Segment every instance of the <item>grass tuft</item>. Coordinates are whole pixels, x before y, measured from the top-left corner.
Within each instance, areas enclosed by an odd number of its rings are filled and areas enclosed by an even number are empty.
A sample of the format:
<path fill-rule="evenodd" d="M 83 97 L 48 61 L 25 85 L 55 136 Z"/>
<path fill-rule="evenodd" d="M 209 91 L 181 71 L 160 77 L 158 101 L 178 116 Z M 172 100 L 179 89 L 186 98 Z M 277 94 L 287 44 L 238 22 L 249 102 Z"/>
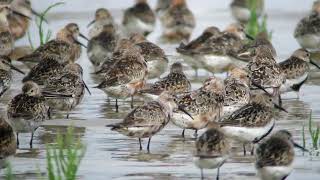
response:
<path fill-rule="evenodd" d="M 64 2 L 59 2 L 55 3 L 46 8 L 43 12 L 39 13 L 39 17 L 38 15 L 35 20 L 38 31 L 39 39 L 40 43 L 39 41 L 40 46 L 48 42 L 50 39 L 52 35 L 52 31 L 51 30 L 47 30 L 47 32 L 44 28 L 44 24 L 46 21 L 46 17 L 50 10 L 57 6 L 65 4 Z M 28 40 L 30 45 L 33 50 L 35 48 L 34 44 L 31 39 L 31 35 L 29 31 L 28 34 Z"/>
<path fill-rule="evenodd" d="M 260 21 L 257 15 L 257 1 L 255 0 L 247 0 L 247 2 L 250 8 L 250 18 L 246 25 L 246 31 L 250 36 L 255 37 L 256 37 L 258 33 L 262 32 L 266 32 L 268 34 L 269 38 L 269 41 L 272 37 L 272 32 L 269 32 L 267 28 L 267 15 L 264 15 Z"/>
<path fill-rule="evenodd" d="M 61 180 L 66 179 L 71 180 L 75 180 L 78 169 L 82 159 L 86 151 L 86 147 L 81 143 L 80 138 L 76 140 L 73 135 L 73 128 L 69 126 L 67 133 L 64 138 L 59 132 L 57 136 L 57 140 L 56 144 L 47 145 L 46 152 L 47 150 L 47 174 L 49 180 Z"/>

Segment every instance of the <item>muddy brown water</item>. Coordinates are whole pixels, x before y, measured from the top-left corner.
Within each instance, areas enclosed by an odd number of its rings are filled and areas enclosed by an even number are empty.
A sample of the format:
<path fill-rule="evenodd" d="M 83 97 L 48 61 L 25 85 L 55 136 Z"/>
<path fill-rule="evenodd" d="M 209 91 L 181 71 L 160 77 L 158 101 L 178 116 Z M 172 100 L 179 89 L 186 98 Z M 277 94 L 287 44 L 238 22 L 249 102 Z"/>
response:
<path fill-rule="evenodd" d="M 57 132 L 65 132 L 67 125 L 74 125 L 76 133 L 87 146 L 87 151 L 79 170 L 79 179 L 179 179 L 200 179 L 200 172 L 193 163 L 194 140 L 192 131 L 187 131 L 185 141 L 180 136 L 182 130 L 170 124 L 162 131 L 152 138 L 151 152 L 139 151 L 138 141 L 111 131 L 104 125 L 120 121 L 130 111 L 129 102 L 120 102 L 120 113 L 115 113 L 114 102 L 108 102 L 107 97 L 102 91 L 91 88 L 92 95 L 86 95 L 83 101 L 71 114 L 69 119 L 64 119 L 65 114 L 55 114 L 54 119 L 46 122 L 36 133 L 34 141 L 34 150 L 28 147 L 29 134 L 21 134 L 20 140 L 21 145 L 15 156 L 10 159 L 16 179 L 37 179 L 39 173 L 44 174 L 46 170 L 46 161 L 45 144 L 54 142 Z M 284 60 L 293 51 L 299 47 L 293 37 L 293 29 L 299 19 L 305 15 L 313 1 L 286 0 L 279 2 L 275 0 L 268 0 L 266 7 L 269 19 L 269 26 L 273 31 L 273 42 L 278 52 L 279 61 Z M 300 99 L 295 99 L 295 94 L 291 93 L 285 95 L 284 107 L 288 110 L 288 114 L 280 114 L 275 129 L 287 129 L 291 131 L 297 141 L 301 143 L 301 130 L 304 123 L 306 126 L 312 108 L 314 120 L 319 124 L 320 106 L 319 86 L 320 82 L 320 75 L 315 69 L 307 84 L 301 88 Z M 95 0 L 90 1 L 90 7 L 87 0 L 68 1 L 63 7 L 58 8 L 51 13 L 48 18 L 50 22 L 49 27 L 55 31 L 66 23 L 71 21 L 76 22 L 80 25 L 83 32 L 87 32 L 86 25 L 93 17 L 94 9 L 100 7 L 108 7 L 116 19 L 120 23 L 123 9 L 133 2 L 129 0 L 109 0 L 105 1 Z M 194 8 L 197 19 L 197 27 L 193 35 L 197 36 L 206 26 L 213 25 L 223 28 L 229 23 L 233 21 L 228 8 L 229 1 L 220 1 L 202 0 L 203 4 L 195 0 L 189 0 L 190 6 Z M 223 166 L 221 170 L 221 179 L 257 179 L 254 167 L 254 156 L 243 157 L 241 148 L 235 142 L 232 157 Z M 296 149 L 296 158 L 293 164 L 294 169 L 288 180 L 311 180 L 320 179 L 320 159 L 316 157 L 311 157 Z M 11 89 L 0 101 L 0 111 L 5 111 L 7 102 L 15 95 L 20 92 L 22 75 L 14 74 L 14 82 Z M 84 50 L 81 58 L 78 62 L 83 66 L 85 73 L 85 81 L 91 87 L 97 84 L 90 74 L 93 70 Z M 199 79 L 194 79 L 192 70 L 186 69 L 188 75 L 192 80 L 193 89 L 199 88 L 203 79 L 210 74 L 201 70 Z M 161 28 L 158 21 L 156 31 L 148 37 L 152 42 L 157 42 L 161 32 Z M 56 1 L 35 1 L 31 1 L 38 10 Z M 170 55 L 175 55 L 174 49 L 177 45 L 159 44 Z M 216 170 L 205 170 L 205 179 L 214 179 Z M 37 37 L 36 29 L 31 27 L 32 38 L 36 41 Z M 28 44 L 27 38 L 17 42 L 17 45 L 24 45 Z M 27 72 L 27 68 L 21 64 L 16 64 Z M 0 179 L 3 179 L 4 171 L 0 169 Z M 307 147 L 310 147 L 310 139 L 307 134 Z M 217 74 L 217 76 L 225 77 L 225 74 Z M 146 146 L 147 141 L 145 139 L 142 145 Z M 287 8 L 289 3 L 293 6 Z"/>

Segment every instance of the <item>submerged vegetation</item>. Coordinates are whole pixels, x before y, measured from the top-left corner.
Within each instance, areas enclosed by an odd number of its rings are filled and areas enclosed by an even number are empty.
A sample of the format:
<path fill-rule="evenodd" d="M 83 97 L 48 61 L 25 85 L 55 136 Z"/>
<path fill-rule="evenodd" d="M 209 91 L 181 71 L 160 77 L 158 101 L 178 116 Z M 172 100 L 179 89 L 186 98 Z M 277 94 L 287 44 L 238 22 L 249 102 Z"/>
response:
<path fill-rule="evenodd" d="M 81 142 L 80 138 L 74 138 L 74 127 L 68 127 L 67 133 L 64 135 L 58 133 L 56 138 L 56 142 L 52 144 L 48 144 L 46 147 L 47 166 L 47 170 L 46 177 L 42 177 L 39 172 L 39 179 L 58 180 L 75 180 L 81 161 L 85 155 L 86 149 L 85 145 Z M 14 177 L 12 173 L 12 168 L 10 164 L 7 164 L 6 174 L 5 176 L 5 180 L 14 180 Z"/>
<path fill-rule="evenodd" d="M 272 36 L 272 32 L 269 32 L 267 28 L 267 15 L 263 15 L 262 18 L 259 19 L 258 15 L 257 14 L 257 1 L 255 0 L 247 0 L 247 3 L 250 8 L 250 16 L 249 20 L 246 25 L 246 31 L 250 36 L 255 37 L 256 37 L 257 34 L 261 32 L 266 32 L 268 35 L 270 40 Z"/>
<path fill-rule="evenodd" d="M 46 30 L 45 31 L 44 25 L 45 21 L 47 23 L 46 17 L 49 11 L 53 8 L 64 4 L 64 2 L 58 2 L 51 5 L 43 11 L 44 12 L 39 13 L 39 17 L 38 15 L 35 20 L 36 26 L 38 30 L 39 40 L 39 45 L 42 45 L 49 41 L 52 35 L 52 31 L 50 29 Z M 29 43 L 32 49 L 36 48 L 35 47 L 33 42 L 31 38 L 30 32 L 28 32 L 28 37 Z"/>

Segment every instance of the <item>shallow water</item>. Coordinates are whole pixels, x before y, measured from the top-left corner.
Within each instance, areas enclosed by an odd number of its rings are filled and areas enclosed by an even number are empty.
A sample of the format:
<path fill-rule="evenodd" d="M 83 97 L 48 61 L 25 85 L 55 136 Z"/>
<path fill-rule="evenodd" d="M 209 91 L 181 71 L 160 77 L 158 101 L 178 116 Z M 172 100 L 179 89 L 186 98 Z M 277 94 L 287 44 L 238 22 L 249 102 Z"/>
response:
<path fill-rule="evenodd" d="M 130 110 L 129 103 L 120 103 L 120 113 L 114 113 L 114 103 L 107 102 L 107 97 L 102 91 L 91 88 L 92 96 L 86 95 L 83 101 L 70 116 L 69 120 L 63 119 L 66 114 L 56 114 L 54 120 L 47 121 L 36 133 L 34 141 L 34 149 L 30 150 L 28 146 L 29 134 L 20 134 L 20 148 L 11 160 L 16 179 L 36 179 L 39 173 L 46 173 L 45 143 L 53 143 L 56 132 L 64 132 L 67 125 L 74 124 L 76 134 L 80 136 L 87 146 L 87 151 L 79 170 L 79 179 L 200 179 L 200 172 L 193 163 L 194 140 L 192 131 L 187 131 L 185 141 L 180 136 L 182 130 L 170 124 L 162 131 L 152 138 L 151 153 L 144 151 L 139 151 L 138 141 L 110 131 L 105 125 L 120 121 Z M 266 6 L 269 19 L 269 26 L 273 31 L 273 42 L 278 52 L 279 61 L 289 56 L 292 51 L 299 47 L 292 34 L 297 21 L 307 13 L 313 1 L 287 0 L 268 0 Z M 303 124 L 307 124 L 310 112 L 312 108 L 315 121 L 320 122 L 320 96 L 316 94 L 320 91 L 319 73 L 314 72 L 308 82 L 301 90 L 300 99 L 295 99 L 295 94 L 285 95 L 284 107 L 288 110 L 288 114 L 280 114 L 276 129 L 287 129 L 291 131 L 297 141 L 301 143 L 301 130 Z M 109 0 L 105 1 L 97 0 L 91 0 L 89 6 L 87 0 L 67 1 L 66 5 L 55 9 L 49 16 L 50 28 L 56 30 L 68 22 L 73 21 L 79 24 L 83 32 L 87 32 L 86 25 L 93 17 L 94 9 L 100 7 L 108 7 L 119 23 L 121 19 L 123 9 L 133 2 L 129 0 Z M 207 25 L 216 25 L 223 29 L 232 19 L 228 7 L 229 1 L 207 0 L 189 0 L 190 7 L 193 7 L 197 18 L 197 26 L 193 36 L 197 36 Z M 233 155 L 221 169 L 221 179 L 257 179 L 253 163 L 255 159 L 251 156 L 243 157 L 241 148 L 235 143 L 233 150 Z M 294 170 L 288 179 L 295 180 L 302 179 L 307 180 L 320 179 L 320 159 L 313 160 L 307 155 L 303 155 L 301 151 L 296 151 L 296 158 L 294 164 Z M 8 93 L 1 99 L 0 108 L 4 112 L 7 103 L 12 97 L 20 92 L 22 75 L 14 74 L 16 80 Z M 84 51 L 79 63 L 83 66 L 85 73 L 85 79 L 89 87 L 93 87 L 96 83 L 89 73 L 94 71 L 88 60 Z M 35 9 L 41 9 L 56 1 L 34 1 Z M 157 42 L 160 35 L 161 29 L 158 23 L 156 31 L 148 37 L 152 42 Z M 165 49 L 167 54 L 174 55 L 174 45 L 159 45 Z M 205 170 L 205 176 L 209 179 L 214 179 L 216 170 Z M 194 89 L 200 86 L 202 80 L 195 79 L 192 85 Z M 16 43 L 20 45 L 28 44 L 26 38 Z M 37 37 L 35 29 L 31 28 L 33 38 Z M 192 69 L 186 72 L 194 80 Z M 24 65 L 18 64 L 23 70 L 28 71 Z M 3 176 L 3 170 L 0 170 L 0 180 Z M 201 71 L 202 77 L 209 74 Z M 143 146 L 146 147 L 146 140 L 144 140 Z M 217 76 L 225 77 L 224 73 Z"/>

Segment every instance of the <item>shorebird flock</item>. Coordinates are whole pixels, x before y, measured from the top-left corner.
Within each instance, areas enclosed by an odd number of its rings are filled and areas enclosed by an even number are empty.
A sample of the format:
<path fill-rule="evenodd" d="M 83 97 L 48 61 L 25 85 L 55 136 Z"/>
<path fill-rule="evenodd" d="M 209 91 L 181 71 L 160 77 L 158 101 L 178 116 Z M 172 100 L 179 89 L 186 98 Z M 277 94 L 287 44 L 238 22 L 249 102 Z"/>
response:
<path fill-rule="evenodd" d="M 186 0 L 159 0 L 154 12 L 146 0 L 136 0 L 133 6 L 125 10 L 122 22 L 118 24 L 106 8 L 98 8 L 93 19 L 88 19 L 89 39 L 80 32 L 77 23 L 68 23 L 57 32 L 55 38 L 37 48 L 31 53 L 15 59 L 10 58 L 16 40 L 24 37 L 28 29 L 32 15 L 39 15 L 32 8 L 29 0 L 0 0 L 0 97 L 5 95 L 13 80 L 12 69 L 25 75 L 21 93 L 14 96 L 8 104 L 5 115 L 0 117 L 0 161 L 14 154 L 19 146 L 19 133 L 31 133 L 30 146 L 31 149 L 34 132 L 44 121 L 54 118 L 54 112 L 66 112 L 66 120 L 70 114 L 81 102 L 86 93 L 91 94 L 90 88 L 97 88 L 105 92 L 109 98 L 115 100 L 114 111 L 120 111 L 118 101 L 131 98 L 131 111 L 121 122 L 107 125 L 111 130 L 139 140 L 139 149 L 143 151 L 142 138 L 148 138 L 147 151 L 151 150 L 151 138 L 163 129 L 170 122 L 180 128 L 183 140 L 186 129 L 195 131 L 195 148 L 194 159 L 195 165 L 201 169 L 201 178 L 204 178 L 203 169 L 217 169 L 218 180 L 220 168 L 230 158 L 231 141 L 243 145 L 243 155 L 248 155 L 246 148 L 250 147 L 250 154 L 255 156 L 255 167 L 262 180 L 284 180 L 291 173 L 295 146 L 303 151 L 309 151 L 293 141 L 291 133 L 286 130 L 273 131 L 280 113 L 288 113 L 282 106 L 282 94 L 291 91 L 296 92 L 298 98 L 301 86 L 307 81 L 310 70 L 310 64 L 320 68 L 311 58 L 309 50 L 320 50 L 320 1 L 315 2 L 309 15 L 297 23 L 294 36 L 303 48 L 294 51 L 289 58 L 278 63 L 276 50 L 269 40 L 266 32 L 261 32 L 255 38 L 248 35 L 243 24 L 248 21 L 250 12 L 246 0 L 234 0 L 230 6 L 233 15 L 239 22 L 231 23 L 223 31 L 214 26 L 207 27 L 197 38 L 190 40 L 192 32 L 196 25 L 196 20 Z M 148 35 L 154 31 L 157 17 L 160 21 L 163 29 L 161 38 L 167 43 L 176 44 L 177 55 L 181 61 L 173 61 L 160 46 L 147 40 Z M 226 78 L 222 79 L 214 75 L 207 77 L 200 89 L 193 89 L 190 82 L 184 71 L 186 64 L 193 69 L 198 77 L 197 69 L 203 69 L 212 73 L 228 72 Z M 83 69 L 77 62 L 84 47 L 87 52 L 88 62 L 94 66 L 93 76 L 100 81 L 95 87 L 88 87 L 83 79 Z M 22 71 L 11 63 L 15 61 L 25 64 L 31 70 L 27 73 Z M 257 16 L 263 15 L 264 0 L 257 0 Z M 143 105 L 135 105 L 135 98 L 141 98 L 145 101 Z M 86 40 L 87 44 L 80 42 L 79 38 Z M 204 133 L 197 135 L 200 129 L 204 129 Z M 162 75 L 169 69 L 168 75 Z"/>

